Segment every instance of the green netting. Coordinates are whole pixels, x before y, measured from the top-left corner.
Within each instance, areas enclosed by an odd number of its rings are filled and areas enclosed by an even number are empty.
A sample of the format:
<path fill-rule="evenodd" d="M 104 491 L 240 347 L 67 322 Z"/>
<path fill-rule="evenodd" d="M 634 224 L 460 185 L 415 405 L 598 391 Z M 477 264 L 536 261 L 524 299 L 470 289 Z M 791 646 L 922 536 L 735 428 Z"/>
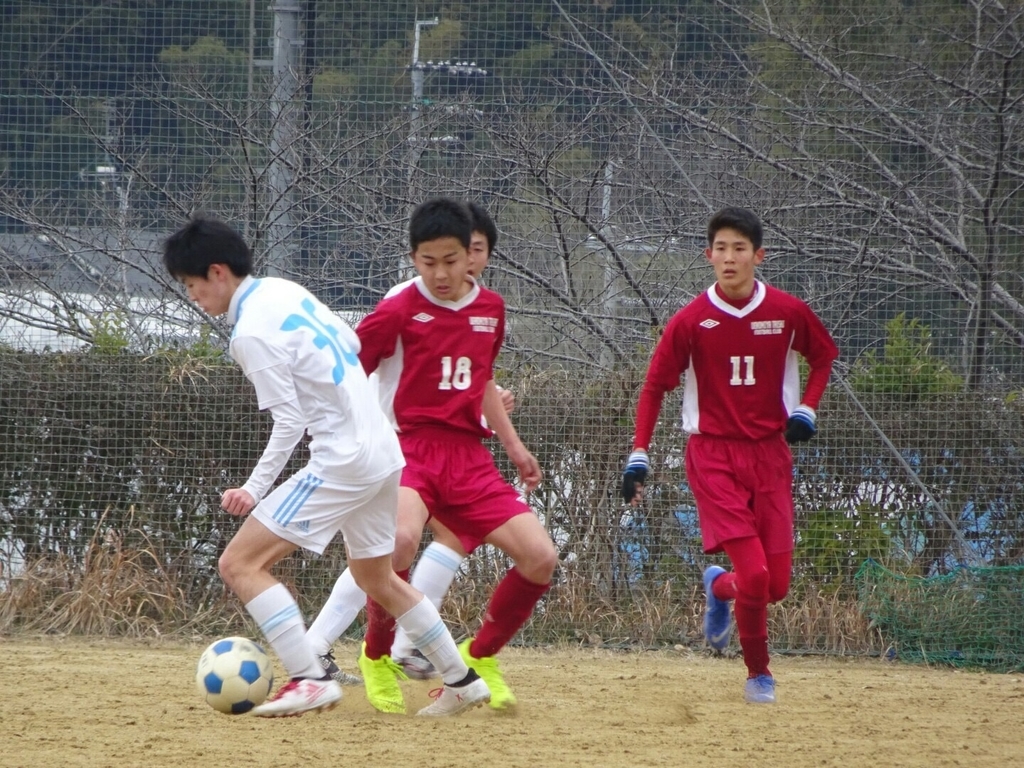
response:
<path fill-rule="evenodd" d="M 948 664 L 953 666 L 984 668 L 996 671 L 1024 670 L 1024 566 L 960 567 L 947 574 L 930 577 L 907 576 L 896 573 L 873 560 L 866 560 L 855 576 L 862 610 L 889 645 L 889 656 L 905 661 Z"/>

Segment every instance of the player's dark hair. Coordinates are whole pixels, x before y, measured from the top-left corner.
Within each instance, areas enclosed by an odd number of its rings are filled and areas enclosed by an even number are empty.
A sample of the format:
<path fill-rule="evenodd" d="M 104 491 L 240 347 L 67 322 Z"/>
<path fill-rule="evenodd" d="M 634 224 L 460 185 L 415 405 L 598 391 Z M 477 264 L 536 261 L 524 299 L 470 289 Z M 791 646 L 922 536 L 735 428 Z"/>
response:
<path fill-rule="evenodd" d="M 409 228 L 410 247 L 414 252 L 421 243 L 447 237 L 455 237 L 468 249 L 474 227 L 473 215 L 465 204 L 449 198 L 444 197 L 427 200 L 416 207 L 410 217 Z"/>
<path fill-rule="evenodd" d="M 482 233 L 486 237 L 488 245 L 487 250 L 489 255 L 496 246 L 498 238 L 498 233 L 495 222 L 485 208 L 478 203 L 470 201 L 466 204 L 473 218 L 473 231 Z"/>
<path fill-rule="evenodd" d="M 195 217 L 166 239 L 163 245 L 163 263 L 170 274 L 175 277 L 206 277 L 210 266 L 214 264 L 225 264 L 237 278 L 247 276 L 253 272 L 253 259 L 251 251 L 240 234 L 227 224 L 217 219 L 205 217 Z"/>
<path fill-rule="evenodd" d="M 725 207 L 714 214 L 708 223 L 708 244 L 712 244 L 717 233 L 724 228 L 732 229 L 746 236 L 751 242 L 755 251 L 762 247 L 763 235 L 763 228 L 760 220 L 753 211 L 739 207 Z"/>

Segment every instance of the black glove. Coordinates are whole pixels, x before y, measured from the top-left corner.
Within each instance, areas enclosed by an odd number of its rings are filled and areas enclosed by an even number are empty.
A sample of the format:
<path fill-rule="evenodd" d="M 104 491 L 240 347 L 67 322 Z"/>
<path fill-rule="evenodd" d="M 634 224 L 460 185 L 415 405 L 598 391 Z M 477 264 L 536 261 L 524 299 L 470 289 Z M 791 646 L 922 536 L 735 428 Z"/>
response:
<path fill-rule="evenodd" d="M 787 420 L 784 434 L 787 444 L 808 442 L 817 432 L 815 411 L 806 405 L 797 406 Z"/>
<path fill-rule="evenodd" d="M 638 485 L 644 486 L 650 467 L 648 455 L 645 450 L 639 449 L 633 451 L 627 460 L 622 479 L 622 497 L 626 503 L 632 503 L 636 494 Z"/>

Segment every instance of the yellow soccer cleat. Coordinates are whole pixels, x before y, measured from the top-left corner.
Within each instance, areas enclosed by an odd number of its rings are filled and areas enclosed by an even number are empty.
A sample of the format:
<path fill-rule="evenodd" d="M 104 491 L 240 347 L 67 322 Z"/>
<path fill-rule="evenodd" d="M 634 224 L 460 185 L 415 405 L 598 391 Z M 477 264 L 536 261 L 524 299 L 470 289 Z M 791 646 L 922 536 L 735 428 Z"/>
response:
<path fill-rule="evenodd" d="M 379 711 L 386 713 L 404 714 L 406 710 L 403 695 L 397 680 L 409 679 L 400 667 L 387 654 L 376 660 L 369 659 L 366 655 L 366 645 L 364 641 L 358 661 L 358 665 L 363 677 L 367 697 L 372 706 Z"/>
<path fill-rule="evenodd" d="M 515 696 L 509 687 L 505 682 L 496 657 L 473 658 L 470 654 L 470 648 L 473 638 L 468 638 L 459 645 L 460 654 L 467 665 L 476 671 L 485 682 L 490 690 L 490 707 L 497 710 L 511 711 L 516 705 L 517 701 Z"/>

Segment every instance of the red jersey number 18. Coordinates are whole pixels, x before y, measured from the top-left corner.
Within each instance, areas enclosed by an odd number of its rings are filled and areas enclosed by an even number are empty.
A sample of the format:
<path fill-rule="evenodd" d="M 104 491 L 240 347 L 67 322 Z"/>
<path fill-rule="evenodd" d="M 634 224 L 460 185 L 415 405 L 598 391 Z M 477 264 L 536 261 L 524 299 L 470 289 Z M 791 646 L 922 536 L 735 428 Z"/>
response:
<path fill-rule="evenodd" d="M 438 388 L 442 390 L 465 390 L 469 388 L 471 383 L 471 360 L 467 357 L 458 357 L 453 368 L 451 356 L 444 356 L 441 360 L 441 378 Z"/>

